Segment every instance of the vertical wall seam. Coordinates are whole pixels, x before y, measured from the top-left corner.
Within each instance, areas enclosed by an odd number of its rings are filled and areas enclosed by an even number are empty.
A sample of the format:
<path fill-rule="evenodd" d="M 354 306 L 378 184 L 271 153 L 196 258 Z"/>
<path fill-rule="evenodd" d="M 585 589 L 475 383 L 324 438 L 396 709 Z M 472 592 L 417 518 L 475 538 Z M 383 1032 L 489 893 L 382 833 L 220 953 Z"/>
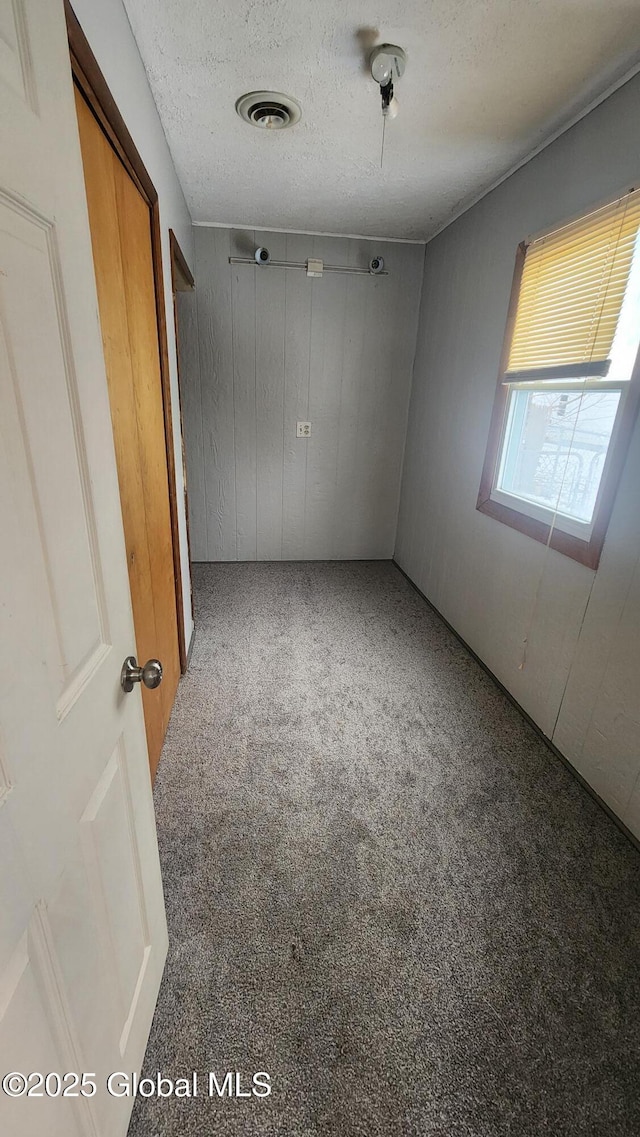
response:
<path fill-rule="evenodd" d="M 234 508 L 235 524 L 234 528 L 235 556 L 236 562 L 238 558 L 238 480 L 236 434 L 236 376 L 234 298 L 234 278 L 235 272 L 233 266 L 227 264 L 226 269 L 229 273 L 230 281 L 229 299 L 231 322 L 231 353 L 232 375 L 233 443 L 234 465 Z"/>
<path fill-rule="evenodd" d="M 254 282 L 254 397 L 254 422 L 255 444 L 254 493 L 255 507 L 255 561 L 259 560 L 258 551 L 258 437 L 258 417 L 257 396 L 258 374 L 257 349 L 257 305 L 256 268 L 252 269 Z M 255 231 L 253 231 L 253 244 L 255 248 Z"/>
<path fill-rule="evenodd" d="M 283 277 L 283 374 L 282 397 L 282 453 L 281 476 L 281 508 L 280 531 L 280 560 L 283 555 L 284 533 L 284 494 L 285 472 L 285 448 L 286 444 L 285 425 L 286 416 L 285 409 L 287 404 L 286 395 L 287 372 L 286 361 L 287 319 L 287 303 L 286 270 L 281 270 Z M 285 236 L 285 261 L 288 256 L 288 240 Z"/>
<path fill-rule="evenodd" d="M 342 341 L 340 387 L 338 422 L 337 428 L 338 432 L 336 451 L 336 458 L 332 518 L 332 533 L 331 548 L 334 555 L 336 550 L 336 531 L 335 520 L 339 490 L 340 459 L 341 453 L 341 433 L 340 426 L 342 422 L 343 397 L 346 347 L 347 339 L 347 327 L 346 323 L 347 301 L 350 282 L 345 276 L 344 283 L 344 292 L 342 326 Z"/>
<path fill-rule="evenodd" d="M 203 411 L 202 390 L 203 376 L 202 378 L 200 327 L 199 314 L 201 293 L 196 292 L 196 305 L 195 309 L 196 319 L 197 359 L 198 381 L 198 392 L 200 408 L 200 425 L 201 449 L 203 460 L 203 490 L 204 512 L 204 539 L 207 558 L 209 557 L 209 537 L 208 514 L 207 481 L 206 474 L 207 462 L 205 448 L 204 415 Z M 198 246 L 199 242 L 196 235 L 194 245 L 196 274 L 198 270 Z"/>
<path fill-rule="evenodd" d="M 306 421 L 309 421 L 310 407 L 311 375 L 311 365 L 313 334 L 313 302 L 315 281 L 312 278 L 309 282 L 311 289 L 309 323 L 308 371 L 307 382 L 306 417 Z M 307 523 L 308 476 L 308 457 L 309 447 L 307 442 L 305 449 L 305 486 L 303 520 L 303 543 L 302 547 L 303 555 L 303 560 L 307 547 L 306 539 Z M 315 250 L 315 242 L 312 242 L 312 250 Z"/>
<path fill-rule="evenodd" d="M 398 487 L 396 515 L 396 524 L 393 545 L 394 549 L 391 559 L 395 559 L 398 549 L 398 531 L 405 479 L 407 452 L 407 444 L 410 414 L 415 388 L 415 373 L 419 335 L 422 323 L 422 305 L 426 268 L 427 246 L 425 243 L 423 253 L 420 286 L 418 298 L 413 353 L 411 364 L 409 391 L 406 410 L 404 436 L 400 468 L 400 477 Z"/>

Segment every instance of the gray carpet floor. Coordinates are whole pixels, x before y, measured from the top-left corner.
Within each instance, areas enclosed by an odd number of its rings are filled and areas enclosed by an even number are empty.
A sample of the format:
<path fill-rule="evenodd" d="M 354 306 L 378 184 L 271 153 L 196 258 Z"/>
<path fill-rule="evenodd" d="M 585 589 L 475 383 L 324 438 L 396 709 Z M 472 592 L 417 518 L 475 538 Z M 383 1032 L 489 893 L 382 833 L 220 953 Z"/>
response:
<path fill-rule="evenodd" d="M 265 1137 L 428 1137 L 637 1136 L 640 1132 L 640 855 L 536 734 L 391 563 L 195 565 L 196 640 L 190 671 L 181 683 L 154 793 L 170 934 L 169 955 L 145 1062 L 145 1073 L 183 1077 L 191 1071 L 240 1072 L 242 1090 L 255 1071 L 269 1072 L 273 1091 L 268 1097 L 137 1100 L 129 1137 L 207 1137 L 212 1134 Z"/>

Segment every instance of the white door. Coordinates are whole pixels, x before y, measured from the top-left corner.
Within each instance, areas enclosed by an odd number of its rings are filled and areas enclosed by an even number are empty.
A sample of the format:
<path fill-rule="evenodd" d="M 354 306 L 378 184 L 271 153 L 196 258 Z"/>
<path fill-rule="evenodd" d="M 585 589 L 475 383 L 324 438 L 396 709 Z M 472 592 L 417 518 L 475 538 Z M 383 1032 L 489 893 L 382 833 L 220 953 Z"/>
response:
<path fill-rule="evenodd" d="M 33 1095 L 12 1097 L 0 1088 L 0 1132 L 11 1137 L 118 1137 L 126 1132 L 132 1099 L 109 1096 L 104 1084 L 111 1071 L 135 1072 L 141 1065 L 166 953 L 167 938 L 140 693 L 123 694 L 118 681 L 122 662 L 135 648 L 111 426 L 62 0 L 0 0 L 0 813 L 0 1075 L 88 1073 L 84 1087 L 66 1079 L 69 1096 L 55 1098 L 56 1078 L 41 1087 L 31 1078 Z"/>

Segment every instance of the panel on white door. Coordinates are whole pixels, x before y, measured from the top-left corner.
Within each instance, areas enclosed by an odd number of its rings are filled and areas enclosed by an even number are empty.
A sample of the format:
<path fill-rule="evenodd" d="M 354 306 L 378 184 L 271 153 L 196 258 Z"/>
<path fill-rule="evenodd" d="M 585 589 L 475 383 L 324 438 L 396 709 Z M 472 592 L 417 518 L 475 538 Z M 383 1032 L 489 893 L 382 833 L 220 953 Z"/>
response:
<path fill-rule="evenodd" d="M 55 708 L 61 717 L 106 651 L 106 609 L 99 567 L 93 560 L 85 502 L 89 497 L 81 422 L 77 421 L 77 388 L 72 362 L 61 341 L 67 336 L 66 319 L 54 233 L 50 224 L 5 201 L 0 203 L 0 260 L 3 270 L 0 316 L 7 363 L 22 437 L 13 442 L 24 449 L 40 531 L 41 551 L 50 592 L 49 607 L 59 653 Z M 50 437 L 57 439 L 57 460 L 51 462 Z M 42 352 L 42 339 L 49 345 L 46 355 Z M 34 311 L 39 315 L 36 327 L 33 322 Z"/>
<path fill-rule="evenodd" d="M 0 75 L 4 83 L 27 104 L 35 109 L 36 100 L 29 55 L 29 45 L 22 4 L 14 0 L 0 0 Z"/>
<path fill-rule="evenodd" d="M 0 1068 L 3 1078 L 12 1072 L 18 1081 L 11 1083 L 17 1092 L 24 1085 L 27 1089 L 21 1096 L 11 1097 L 5 1092 L 2 1104 L 2 1118 L 5 1133 L 31 1137 L 46 1133 L 48 1137 L 70 1137 L 74 1134 L 92 1133 L 89 1102 L 84 1102 L 80 1111 L 72 1098 L 48 1098 L 45 1085 L 39 1084 L 34 1074 L 64 1073 L 73 1068 L 73 1057 L 60 1041 L 66 1032 L 64 1022 L 52 997 L 48 961 L 44 957 L 37 912 L 31 924 L 19 941 L 3 975 L 0 990 Z M 49 1082 L 50 1091 L 57 1092 L 57 1083 Z"/>
<path fill-rule="evenodd" d="M 130 1025 L 148 961 L 150 941 L 146 910 L 140 877 L 139 858 L 129 798 L 124 745 L 121 739 L 109 762 L 81 820 L 83 844 L 95 895 L 99 898 L 101 925 L 109 940 L 113 970 L 113 994 L 117 993 L 119 1045 L 121 1054 L 125 1051 Z"/>

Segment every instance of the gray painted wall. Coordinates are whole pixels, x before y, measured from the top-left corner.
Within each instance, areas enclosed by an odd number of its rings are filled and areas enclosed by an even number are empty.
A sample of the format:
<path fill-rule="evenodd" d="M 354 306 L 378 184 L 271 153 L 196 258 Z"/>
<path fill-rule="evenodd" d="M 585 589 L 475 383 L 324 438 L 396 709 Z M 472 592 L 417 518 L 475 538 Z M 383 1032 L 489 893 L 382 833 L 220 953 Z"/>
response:
<path fill-rule="evenodd" d="M 527 236 L 573 215 L 639 180 L 640 77 L 636 77 L 459 219 L 427 247 L 423 291 L 396 550 L 397 561 L 567 757 L 637 836 L 640 832 L 640 423 L 636 430 L 615 506 L 597 574 L 475 510 L 493 401 L 517 243 Z M 523 666 L 524 639 L 529 640 Z"/>
<path fill-rule="evenodd" d="M 191 550 L 194 561 L 241 560 L 388 558 L 393 554 L 424 254 L 423 246 L 195 227 L 197 294 L 180 296 L 181 385 L 188 479 Z M 321 279 L 308 279 L 303 271 L 228 264 L 228 256 L 252 256 L 257 245 L 267 245 L 274 259 L 300 261 L 319 256 L 327 264 L 367 267 L 372 255 L 382 253 L 390 274 L 386 277 L 327 274 Z M 296 421 L 312 421 L 311 439 L 296 438 Z"/>

